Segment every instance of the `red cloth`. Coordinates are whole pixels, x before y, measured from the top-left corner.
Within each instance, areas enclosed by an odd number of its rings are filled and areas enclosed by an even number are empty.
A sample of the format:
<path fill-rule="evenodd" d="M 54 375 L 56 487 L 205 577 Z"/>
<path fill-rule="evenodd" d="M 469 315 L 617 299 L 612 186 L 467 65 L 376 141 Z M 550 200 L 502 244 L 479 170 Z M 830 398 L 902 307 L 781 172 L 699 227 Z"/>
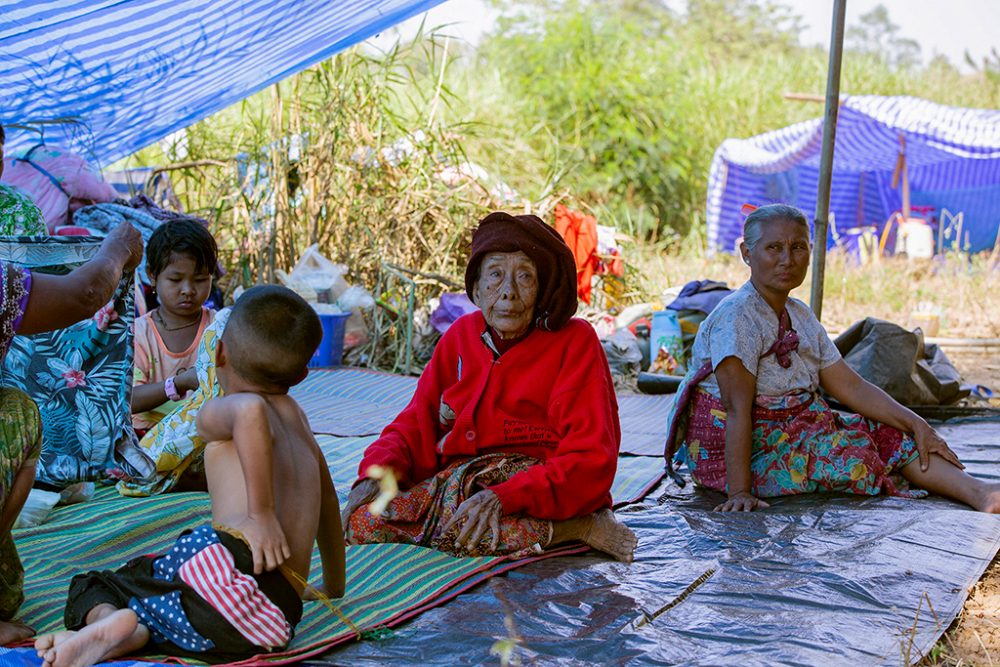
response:
<path fill-rule="evenodd" d="M 564 239 L 573 253 L 577 270 L 577 293 L 580 299 L 589 305 L 590 301 L 592 278 L 598 267 L 597 247 L 598 243 L 597 223 L 594 217 L 570 209 L 559 203 L 554 209 L 555 217 L 555 228 Z"/>
<path fill-rule="evenodd" d="M 419 380 L 413 400 L 367 449 L 358 470 L 361 477 L 373 463 L 393 468 L 404 490 L 429 478 L 460 458 L 494 452 L 521 453 L 543 462 L 511 477 L 508 481 L 489 487 L 498 495 L 506 514 L 523 513 L 539 519 L 560 520 L 581 516 L 611 505 L 610 489 L 616 470 L 621 437 L 616 397 L 605 354 L 591 325 L 574 317 L 557 333 L 537 329 L 496 360 L 482 338 L 487 326 L 480 311 L 460 317 L 444 335 Z"/>

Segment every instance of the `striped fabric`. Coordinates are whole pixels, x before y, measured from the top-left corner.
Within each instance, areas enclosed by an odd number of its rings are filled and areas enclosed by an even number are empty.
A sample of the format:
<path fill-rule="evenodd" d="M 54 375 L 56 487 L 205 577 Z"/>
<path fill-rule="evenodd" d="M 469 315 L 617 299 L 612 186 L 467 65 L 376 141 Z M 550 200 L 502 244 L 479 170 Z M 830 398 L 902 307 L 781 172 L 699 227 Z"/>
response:
<path fill-rule="evenodd" d="M 973 252 L 993 247 L 1000 221 L 997 205 L 1000 201 L 1000 111 L 949 107 L 910 97 L 851 96 L 843 98 L 838 120 L 831 201 L 838 236 L 845 236 L 850 228 L 872 225 L 880 230 L 891 213 L 901 207 L 900 193 L 890 186 L 898 155 L 900 134 L 906 139 L 908 172 L 915 205 L 923 195 L 927 204 L 954 212 L 965 211 L 969 246 Z M 707 198 L 708 245 L 711 251 L 733 252 L 742 232 L 741 206 L 745 203 L 760 204 L 779 201 L 796 205 L 811 215 L 815 209 L 822 135 L 822 120 L 811 120 L 746 139 L 727 139 L 716 151 L 710 170 Z"/>
<path fill-rule="evenodd" d="M 35 650 L 28 648 L 6 649 L 0 646 L 0 665 L 7 667 L 42 667 L 42 662 L 35 654 Z M 128 659 L 123 661 L 104 662 L 100 663 L 101 667 L 176 667 L 176 663 L 169 664 L 139 660 L 132 660 Z"/>
<path fill-rule="evenodd" d="M 438 0 L 6 0 L 0 13 L 0 87 L 5 92 L 0 118 L 3 125 L 36 121 L 62 121 L 46 129 L 46 139 L 54 143 L 63 142 L 104 166 L 152 143 L 442 1 Z M 13 130 L 8 136 L 8 149 L 26 148 L 38 135 Z"/>
<path fill-rule="evenodd" d="M 342 436 L 378 435 L 407 404 L 415 391 L 417 378 L 347 367 L 335 369 L 311 371 L 305 381 L 293 388 L 290 393 L 299 403 L 308 416 L 313 432 Z"/>
<path fill-rule="evenodd" d="M 206 522 L 210 512 L 206 494 L 178 493 L 146 498 L 124 498 L 108 487 L 88 503 L 55 509 L 48 522 L 34 528 L 15 531 L 15 540 L 26 569 L 26 601 L 21 610 L 21 618 L 41 632 L 61 629 L 63 606 L 70 577 L 88 569 L 114 569 L 134 555 L 167 552 L 180 532 Z M 269 657 L 269 661 L 296 660 L 321 653 L 338 644 L 356 639 L 362 631 L 393 626 L 449 599 L 491 577 L 535 560 L 585 551 L 585 547 L 560 548 L 538 557 L 511 562 L 500 558 L 456 558 L 422 547 L 386 544 L 347 547 L 347 594 L 334 611 L 320 603 L 308 603 L 287 655 Z M 612 490 L 616 507 L 642 498 L 664 477 L 662 457 L 622 456 Z M 341 504 L 352 485 L 364 449 L 376 436 L 343 438 L 327 435 L 316 435 L 328 463 Z M 313 554 L 312 571 L 315 584 L 322 570 L 318 550 Z M 27 665 L 38 664 L 29 650 L 15 653 Z"/>
<path fill-rule="evenodd" d="M 123 498 L 109 488 L 100 490 L 89 503 L 58 508 L 42 526 L 15 532 L 15 540 L 26 569 L 26 601 L 20 612 L 23 619 L 42 633 L 61 628 L 63 607 L 69 580 L 74 574 L 91 569 L 113 569 L 134 555 L 167 552 L 180 532 L 206 522 L 210 513 L 206 494 L 178 493 L 148 498 Z M 586 551 L 585 547 L 560 548 L 538 557 L 510 562 L 500 558 L 456 558 L 432 550 L 403 544 L 347 546 L 347 594 L 333 610 L 320 603 L 306 603 L 304 615 L 287 654 L 267 658 L 267 664 L 294 661 L 320 654 L 341 643 L 357 639 L 362 632 L 396 625 L 497 575 L 535 560 Z M 317 434 L 317 440 L 329 465 L 340 502 L 345 502 L 365 448 L 376 439 L 382 421 L 388 422 L 409 399 L 416 379 L 355 369 L 312 371 L 308 379 L 295 389 L 312 422 L 332 424 L 336 430 L 366 433 L 349 437 Z M 663 478 L 662 437 L 658 435 L 656 456 L 621 456 L 611 492 L 617 507 L 641 499 Z M 662 397 L 621 397 L 633 433 L 651 437 L 659 426 Z M 26 666 L 40 664 L 29 649 L 6 653 L 0 648 L 0 665 L 10 655 Z M 318 550 L 313 554 L 312 571 L 315 584 L 322 570 Z M 120 667 L 142 664 L 126 660 L 108 664 Z"/>
<path fill-rule="evenodd" d="M 611 490 L 614 507 L 618 508 L 640 500 L 656 487 L 666 474 L 662 457 L 648 456 L 619 456 L 616 474 Z M 659 446 L 662 451 L 663 443 L 661 438 Z"/>
<path fill-rule="evenodd" d="M 662 455 L 667 433 L 667 414 L 675 395 L 654 395 L 630 394 L 618 396 L 620 426 L 622 431 L 621 454 L 648 456 Z"/>
<path fill-rule="evenodd" d="M 238 570 L 232 553 L 218 541 L 202 549 L 179 568 L 179 577 L 223 616 L 245 638 L 253 645 L 268 648 L 283 646 L 290 640 L 291 629 L 283 613 L 260 589 L 254 579 Z"/>
<path fill-rule="evenodd" d="M 73 575 L 87 569 L 113 569 L 132 556 L 167 551 L 180 531 L 206 521 L 209 508 L 206 494 L 184 493 L 139 499 L 119 497 L 112 489 L 102 489 L 92 502 L 57 509 L 44 525 L 15 532 L 15 540 L 26 569 L 26 601 L 20 612 L 22 619 L 42 633 L 60 629 L 68 581 Z M 268 663 L 319 654 L 338 644 L 358 638 L 361 632 L 392 626 L 446 600 L 489 577 L 538 559 L 580 552 L 580 547 L 555 550 L 540 557 L 513 562 L 498 558 L 456 558 L 422 547 L 386 544 L 347 547 L 347 594 L 332 610 L 319 602 L 308 602 L 289 651 L 282 656 L 269 656 Z M 313 557 L 312 570 L 316 584 L 321 571 L 318 550 Z M 39 664 L 28 651 L 16 653 L 28 665 Z"/>

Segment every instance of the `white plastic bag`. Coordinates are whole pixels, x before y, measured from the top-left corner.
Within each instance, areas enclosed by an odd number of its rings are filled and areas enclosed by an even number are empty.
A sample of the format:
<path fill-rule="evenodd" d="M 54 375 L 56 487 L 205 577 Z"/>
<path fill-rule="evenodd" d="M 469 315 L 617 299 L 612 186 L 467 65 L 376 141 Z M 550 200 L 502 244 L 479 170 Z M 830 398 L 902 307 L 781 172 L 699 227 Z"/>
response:
<path fill-rule="evenodd" d="M 60 499 L 60 494 L 56 492 L 45 491 L 40 489 L 31 489 L 27 498 L 12 528 L 16 529 L 33 527 L 42 524 Z"/>
<path fill-rule="evenodd" d="M 319 252 L 317 243 L 306 248 L 289 275 L 290 281 L 306 285 L 316 291 L 318 301 L 326 303 L 332 303 L 341 296 L 350 286 L 343 277 L 347 270 L 345 265 L 334 263 Z"/>
<path fill-rule="evenodd" d="M 344 350 L 366 343 L 368 339 L 368 327 L 360 310 L 373 308 L 375 301 L 371 294 L 362 287 L 350 285 L 343 277 L 348 268 L 344 265 L 334 263 L 319 252 L 318 245 L 314 243 L 305 250 L 288 276 L 278 275 L 283 283 L 303 296 L 308 301 L 332 305 L 328 308 L 317 312 L 347 312 L 352 313 L 345 326 Z M 316 294 L 311 298 L 307 295 L 310 291 Z"/>
<path fill-rule="evenodd" d="M 345 312 L 357 309 L 367 309 L 372 308 L 375 304 L 374 298 L 368 291 L 359 286 L 350 286 L 337 297 L 336 302 L 339 307 Z"/>
<path fill-rule="evenodd" d="M 359 286 L 350 286 L 339 295 L 335 302 L 343 312 L 350 312 L 351 316 L 347 321 L 345 326 L 344 349 L 350 349 L 366 343 L 369 337 L 367 324 L 361 311 L 365 309 L 371 309 L 375 304 L 374 298 L 368 291 Z"/>

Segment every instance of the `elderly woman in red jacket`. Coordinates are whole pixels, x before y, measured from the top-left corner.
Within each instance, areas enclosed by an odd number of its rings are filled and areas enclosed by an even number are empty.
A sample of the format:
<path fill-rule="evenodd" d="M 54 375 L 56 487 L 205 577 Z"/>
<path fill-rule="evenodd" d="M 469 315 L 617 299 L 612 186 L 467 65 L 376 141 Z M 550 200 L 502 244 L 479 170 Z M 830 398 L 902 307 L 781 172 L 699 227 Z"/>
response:
<path fill-rule="evenodd" d="M 608 365 L 593 328 L 576 317 L 576 271 L 572 253 L 557 232 L 533 215 L 515 216 L 499 212 L 483 218 L 473 237 L 471 255 L 465 274 L 466 292 L 480 309 L 457 320 L 443 336 L 419 381 L 414 398 L 366 451 L 343 514 L 348 543 L 398 542 L 422 545 L 460 554 L 521 556 L 563 543 L 581 541 L 622 561 L 632 560 L 636 536 L 612 514 L 610 490 L 616 469 L 620 437 L 617 404 Z M 379 517 L 370 513 L 368 503 L 377 496 L 380 486 L 366 475 L 373 464 L 391 469 L 403 490 Z"/>

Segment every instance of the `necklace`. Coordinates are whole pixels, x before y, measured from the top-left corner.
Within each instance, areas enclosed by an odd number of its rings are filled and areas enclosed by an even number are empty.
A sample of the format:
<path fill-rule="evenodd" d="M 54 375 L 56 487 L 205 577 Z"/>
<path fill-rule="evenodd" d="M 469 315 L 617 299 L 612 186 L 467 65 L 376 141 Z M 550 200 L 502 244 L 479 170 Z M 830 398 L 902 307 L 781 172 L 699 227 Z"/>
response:
<path fill-rule="evenodd" d="M 188 323 L 182 325 L 171 327 L 167 325 L 158 309 L 157 308 L 156 315 L 157 321 L 163 329 L 165 331 L 175 331 L 188 328 L 200 322 L 202 318 L 200 312 L 196 319 Z"/>

